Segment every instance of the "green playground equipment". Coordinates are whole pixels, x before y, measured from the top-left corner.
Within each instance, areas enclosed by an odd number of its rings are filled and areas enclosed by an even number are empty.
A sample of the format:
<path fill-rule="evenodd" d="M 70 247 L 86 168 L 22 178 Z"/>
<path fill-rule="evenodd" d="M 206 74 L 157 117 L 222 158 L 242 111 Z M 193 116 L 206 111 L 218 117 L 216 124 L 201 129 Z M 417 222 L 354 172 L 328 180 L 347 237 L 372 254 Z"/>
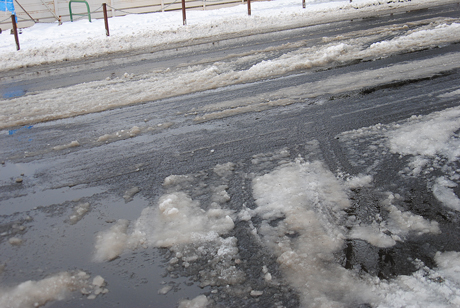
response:
<path fill-rule="evenodd" d="M 73 15 L 85 16 L 87 15 L 88 17 L 89 22 L 91 22 L 91 17 L 90 8 L 88 2 L 84 0 L 70 0 L 69 3 L 69 7 L 70 19 L 72 23 L 73 21 Z M 82 3 L 86 4 L 87 10 L 87 14 L 73 14 L 71 6 L 73 2 Z"/>

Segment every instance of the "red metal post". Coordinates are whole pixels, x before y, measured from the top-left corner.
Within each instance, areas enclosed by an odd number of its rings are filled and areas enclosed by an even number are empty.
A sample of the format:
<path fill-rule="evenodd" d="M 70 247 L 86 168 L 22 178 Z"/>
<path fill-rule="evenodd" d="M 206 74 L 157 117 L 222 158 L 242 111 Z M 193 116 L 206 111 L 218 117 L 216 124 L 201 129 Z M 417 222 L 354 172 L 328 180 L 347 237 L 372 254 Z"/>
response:
<path fill-rule="evenodd" d="M 15 15 L 11 15 L 13 29 L 16 45 L 16 47 L 18 51 L 20 50 L 20 46 L 19 41 L 17 28 L 16 21 L 16 17 Z"/>
<path fill-rule="evenodd" d="M 251 13 L 251 1 L 249 0 L 247 0 L 248 14 L 250 17 Z"/>
<path fill-rule="evenodd" d="M 186 22 L 186 13 L 185 4 L 185 0 L 182 0 L 182 11 L 183 21 L 183 25 L 184 25 L 188 24 Z"/>
<path fill-rule="evenodd" d="M 302 7 L 305 8 L 306 8 L 306 4 L 305 0 L 302 0 Z"/>
<path fill-rule="evenodd" d="M 110 36 L 109 29 L 108 19 L 107 12 L 107 7 L 106 3 L 104 3 L 102 4 L 103 10 L 104 20 L 105 22 L 106 36 Z"/>

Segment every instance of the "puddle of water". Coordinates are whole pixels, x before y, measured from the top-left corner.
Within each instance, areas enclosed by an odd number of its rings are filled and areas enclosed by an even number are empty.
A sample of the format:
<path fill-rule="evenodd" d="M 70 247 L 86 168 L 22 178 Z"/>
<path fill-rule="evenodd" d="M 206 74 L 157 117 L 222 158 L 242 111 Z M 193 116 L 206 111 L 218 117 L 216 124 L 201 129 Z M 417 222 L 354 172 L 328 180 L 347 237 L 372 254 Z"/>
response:
<path fill-rule="evenodd" d="M 102 188 L 84 188 L 76 186 L 72 188 L 68 187 L 57 189 L 53 189 L 30 193 L 24 196 L 13 198 L 3 201 L 0 207 L 0 215 L 10 215 L 19 212 L 29 211 L 37 207 L 47 206 L 55 204 L 60 204 L 67 201 L 77 200 L 83 197 L 89 197 L 103 192 Z"/>
<path fill-rule="evenodd" d="M 13 164 L 6 162 L 0 166 L 0 184 L 3 185 L 10 183 L 16 178 L 22 176 L 22 175 L 31 177 L 39 168 L 47 167 L 43 165 L 34 164 L 30 163 L 21 163 Z"/>
<path fill-rule="evenodd" d="M 2 260 L 7 265 L 0 285 L 0 289 L 7 285 L 16 285 L 27 280 L 39 280 L 48 275 L 80 268 L 93 276 L 100 275 L 106 280 L 109 293 L 105 295 L 100 295 L 94 300 L 89 300 L 78 292 L 73 292 L 66 302 L 58 301 L 51 303 L 50 307 L 98 307 L 128 307 L 134 300 L 140 307 L 176 307 L 180 299 L 193 298 L 205 291 L 186 277 L 169 277 L 165 276 L 167 262 L 157 248 L 138 250 L 128 250 L 110 262 L 93 262 L 94 244 L 96 233 L 106 230 L 114 224 L 109 222 L 121 218 L 133 221 L 139 217 L 142 210 L 151 203 L 139 193 L 130 202 L 126 202 L 122 197 L 104 193 L 85 199 L 90 205 L 90 209 L 81 220 L 72 225 L 67 222 L 69 216 L 72 212 L 74 204 L 66 204 L 67 208 L 63 211 L 50 208 L 41 208 L 28 213 L 33 219 L 23 224 L 26 228 L 23 234 L 16 235 L 24 241 L 20 246 L 11 246 L 7 241 L 1 242 Z M 74 188 L 43 191 L 42 195 L 48 194 L 55 204 L 64 194 L 69 199 L 79 196 L 88 195 L 106 191 L 105 187 L 91 188 Z M 171 285 L 171 290 L 164 295 L 158 293 L 160 289 Z M 24 198 L 14 198 L 15 206 L 22 206 L 19 201 Z M 33 198 L 38 194 L 30 194 Z"/>

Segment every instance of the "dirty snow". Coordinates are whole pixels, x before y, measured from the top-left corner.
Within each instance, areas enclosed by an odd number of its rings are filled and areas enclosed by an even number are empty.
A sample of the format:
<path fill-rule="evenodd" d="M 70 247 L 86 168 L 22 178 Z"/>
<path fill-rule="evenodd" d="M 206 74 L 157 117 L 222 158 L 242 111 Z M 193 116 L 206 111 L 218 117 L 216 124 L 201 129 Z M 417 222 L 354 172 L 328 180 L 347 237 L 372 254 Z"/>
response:
<path fill-rule="evenodd" d="M 96 237 L 96 241 L 95 245 L 96 251 L 94 258 L 95 262 L 109 261 L 117 257 L 122 253 L 125 248 L 128 238 L 126 234 L 127 229 L 129 224 L 129 220 L 119 219 L 110 229 L 103 231 L 99 232 Z"/>
<path fill-rule="evenodd" d="M 75 224 L 82 219 L 85 214 L 90 210 L 90 204 L 87 202 L 83 203 L 80 203 L 75 206 L 73 210 L 73 212 L 69 217 L 69 223 L 71 224 Z"/>
<path fill-rule="evenodd" d="M 256 81 L 260 79 L 308 69 L 363 59 L 367 60 L 387 57 L 396 54 L 458 42 L 458 33 L 460 25 L 457 20 L 440 18 L 427 21 L 410 23 L 402 26 L 391 26 L 353 32 L 343 36 L 323 37 L 323 43 L 312 47 L 305 47 L 303 42 L 278 46 L 256 54 L 248 54 L 233 58 L 215 59 L 214 63 L 173 69 L 166 68 L 153 72 L 137 75 L 129 74 L 113 79 L 109 77 L 105 79 L 58 89 L 28 93 L 20 97 L 0 100 L 3 112 L 0 116 L 0 128 L 52 120 L 105 110 L 203 90 Z M 134 42 L 172 43 L 176 40 L 189 40 L 193 37 L 207 37 L 229 32 L 236 32 L 256 26 L 253 33 L 270 25 L 281 25 L 287 22 L 293 24 L 310 18 L 337 18 L 345 14 L 354 14 L 361 10 L 387 10 L 393 8 L 402 8 L 406 6 L 429 5 L 430 1 L 399 1 L 391 4 L 370 0 L 354 1 L 350 4 L 345 1 L 322 3 L 310 3 L 307 10 L 303 10 L 291 0 L 279 0 L 268 2 L 256 2 L 254 10 L 260 6 L 260 12 L 251 17 L 229 18 L 239 10 L 245 10 L 244 6 L 202 12 L 196 11 L 190 12 L 190 26 L 158 26 L 148 34 L 155 35 L 155 39 L 145 39 L 146 32 L 141 31 L 138 38 L 132 27 L 136 28 L 137 22 L 129 26 L 129 36 L 122 39 L 128 41 L 132 48 L 136 48 Z M 459 55 L 453 54 L 439 59 L 434 59 L 411 67 L 410 63 L 366 73 L 366 76 L 342 76 L 291 90 L 296 94 L 286 97 L 285 92 L 255 97 L 249 101 L 224 101 L 190 112 L 197 114 L 195 121 L 205 121 L 245 112 L 257 111 L 302 101 L 302 97 L 313 97 L 326 93 L 336 93 L 396 80 L 431 76 L 447 65 L 452 69 L 459 66 Z M 64 47 L 56 43 L 57 49 L 49 50 L 53 38 L 49 36 L 54 32 L 61 40 L 63 35 L 58 34 L 63 27 L 95 27 L 97 21 L 92 24 L 82 22 L 60 26 L 39 24 L 29 29 L 24 29 L 23 38 L 32 33 L 34 48 L 25 43 L 22 52 L 8 52 L 0 45 L 3 66 L 16 65 L 25 61 L 37 61 L 29 64 L 51 61 L 35 54 L 52 55 L 54 61 L 59 61 L 63 58 L 80 58 L 82 50 L 88 54 L 96 46 L 102 46 L 94 54 L 110 51 L 112 47 L 104 48 L 118 37 L 102 38 L 100 45 L 94 37 L 86 37 L 93 31 L 85 31 L 81 38 L 82 43 L 89 40 L 91 47 L 83 48 L 84 44 L 67 43 Z M 140 134 L 139 128 L 101 136 L 98 141 L 107 142 L 121 138 L 127 138 Z M 179 16 L 179 12 L 160 14 L 118 17 L 113 20 L 125 25 L 136 18 L 140 21 L 148 17 Z M 270 60 L 264 60 L 265 53 L 294 48 Z M 10 37 L 3 33 L 0 38 L 3 42 Z M 119 41 L 113 44 L 119 49 Z M 226 27 L 232 23 L 235 27 Z"/>
<path fill-rule="evenodd" d="M 244 279 L 244 273 L 237 269 L 235 262 L 238 258 L 237 238 L 230 236 L 222 237 L 234 228 L 235 213 L 224 206 L 230 199 L 227 190 L 227 183 L 233 169 L 233 163 L 227 163 L 214 166 L 212 173 L 217 177 L 214 185 L 208 186 L 200 179 L 200 175 L 172 175 L 165 178 L 163 185 L 166 191 L 159 199 L 156 205 L 145 208 L 138 219 L 131 223 L 132 228 L 128 228 L 129 222 L 125 220 L 120 220 L 109 229 L 99 233 L 96 238 L 94 260 L 99 262 L 112 260 L 125 251 L 155 247 L 162 247 L 170 249 L 174 254 L 169 261 L 168 271 L 178 266 L 186 268 L 194 266 L 196 260 L 209 259 L 209 266 L 200 269 L 200 283 L 202 287 L 210 285 L 236 285 Z M 198 200 L 195 196 L 208 196 L 205 202 Z"/>
<path fill-rule="evenodd" d="M 94 298 L 99 294 L 98 289 L 102 286 L 96 285 L 92 285 L 89 281 L 90 275 L 82 271 L 75 272 L 62 272 L 35 282 L 31 280 L 21 283 L 14 287 L 4 287 L 0 288 L 0 307 L 11 308 L 33 308 L 43 306 L 52 301 L 61 301 L 67 299 L 72 292 L 79 291 L 85 295 L 89 294 L 88 298 L 91 299 L 90 296 L 94 296 Z M 98 276 L 94 278 L 96 281 L 104 278 Z M 97 291 L 98 294 L 92 293 Z"/>
<path fill-rule="evenodd" d="M 355 0 L 350 4 L 348 0 L 324 1 L 306 0 L 307 8 L 303 10 L 300 2 L 296 0 L 279 0 L 268 2 L 252 2 L 252 16 L 247 16 L 247 9 L 245 4 L 223 9 L 202 11 L 196 10 L 187 12 L 187 26 L 182 26 L 181 11 L 124 16 L 109 19 L 111 37 L 105 37 L 104 20 L 94 20 L 91 24 L 86 20 L 81 20 L 73 23 L 67 22 L 59 27 L 57 22 L 48 24 L 40 23 L 30 28 L 24 29 L 19 37 L 21 50 L 16 53 L 14 39 L 7 30 L 0 34 L 0 54 L 3 60 L 0 65 L 0 69 L 10 69 L 15 67 L 75 59 L 119 51 L 136 50 L 143 48 L 190 40 L 195 38 L 212 37 L 224 34 L 250 30 L 254 33 L 270 28 L 289 25 L 305 24 L 305 19 L 312 23 L 322 22 L 345 16 L 356 18 L 360 14 L 379 11 L 383 13 L 393 12 L 397 9 L 414 9 L 436 5 L 440 1 L 432 0 L 409 0 L 394 1 L 372 0 Z"/>
<path fill-rule="evenodd" d="M 300 293 L 303 305 L 314 307 L 340 307 L 370 303 L 377 307 L 402 307 L 410 305 L 417 307 L 454 307 L 460 305 L 460 252 L 438 252 L 435 257 L 437 268 L 429 269 L 415 259 L 420 269 L 413 274 L 386 281 L 373 277 L 358 277 L 335 262 L 334 253 L 343 247 L 344 241 L 350 238 L 363 240 L 378 247 L 390 247 L 405 240 L 408 235 L 439 234 L 439 224 L 398 207 L 398 196 L 389 192 L 380 202 L 388 218 L 376 217 L 372 223 L 364 223 L 348 218 L 344 211 L 350 207 L 349 190 L 361 187 L 373 187 L 373 175 L 364 173 L 344 179 L 336 176 L 319 161 L 300 158 L 290 161 L 288 149 L 269 156 L 263 154 L 254 158 L 251 164 L 265 168 L 272 161 L 277 161 L 277 166 L 253 176 L 252 191 L 256 206 L 253 210 L 243 205 L 239 213 L 229 209 L 227 205 L 232 196 L 228 192 L 229 181 L 237 166 L 231 163 L 217 165 L 207 174 L 171 175 L 164 180 L 164 192 L 153 205 L 143 210 L 138 219 L 132 222 L 122 219 L 96 235 L 94 261 L 101 262 L 113 260 L 125 252 L 150 247 L 163 247 L 172 251 L 167 270 L 198 266 L 199 260 L 208 260 L 210 265 L 200 270 L 200 286 L 237 286 L 245 280 L 245 273 L 238 268 L 240 260 L 236 237 L 228 236 L 238 220 L 250 223 L 253 217 L 263 220 L 259 228 L 253 227 L 252 236 L 273 252 L 285 278 Z M 148 93 L 154 80 L 162 86 L 178 76 L 203 76 L 217 80 L 210 87 L 225 86 L 235 76 L 246 82 L 265 76 L 269 70 L 281 74 L 300 68 L 286 64 L 295 62 L 303 68 L 359 58 L 379 58 L 394 53 L 458 41 L 458 23 L 435 23 L 400 37 L 361 48 L 366 43 L 356 38 L 333 38 L 318 49 L 300 49 L 272 61 L 262 61 L 245 71 L 235 71 L 234 63 L 219 63 L 204 67 L 198 66 L 174 72 L 167 71 L 139 77 L 131 76 L 122 80 L 107 80 L 71 87 L 76 96 L 92 88 L 107 89 L 105 94 L 125 88 L 127 97 L 137 89 L 147 90 L 133 100 L 126 100 L 123 105 L 163 97 L 165 93 L 154 96 L 155 87 Z M 415 116 L 398 124 L 380 125 L 345 133 L 345 141 L 371 135 L 384 139 L 384 151 L 408 159 L 401 176 L 428 176 L 428 187 L 443 205 L 453 210 L 460 211 L 460 201 L 455 191 L 458 175 L 460 112 L 458 107 L 424 116 Z M 88 274 L 63 272 L 39 281 L 28 281 L 13 287 L 0 289 L 0 307 L 37 307 L 51 301 L 62 300 L 71 292 L 79 290 L 90 298 L 106 292 L 104 279 L 97 275 L 90 284 Z M 59 118 L 114 107 L 107 101 L 103 101 L 93 110 L 82 102 L 69 112 L 55 108 L 52 101 L 60 105 L 57 89 L 0 102 L 8 112 L 0 117 L 2 127 Z M 405 76 L 425 76 L 436 72 L 440 63 L 448 63 L 451 69 L 460 63 L 459 54 L 450 54 L 430 62 L 426 60 L 402 64 L 357 76 L 349 76 L 361 87 L 360 80 L 384 79 L 395 71 Z M 5 46 L 0 44 L 0 51 L 14 65 L 29 57 L 34 61 L 50 61 L 45 54 L 49 47 L 30 47 L 24 39 L 24 52 L 15 54 L 4 52 Z M 240 102 L 224 102 L 219 106 L 205 106 L 202 118 L 222 116 L 230 108 L 252 110 L 265 107 L 256 99 L 253 106 Z M 341 5 L 343 10 L 357 6 L 365 9 L 381 2 L 376 0 L 356 1 L 352 3 L 323 4 L 316 6 L 327 13 Z M 204 294 L 193 299 L 181 301 L 179 307 L 206 307 L 211 302 Z M 191 14 L 188 28 L 178 28 L 178 40 L 191 37 L 185 29 L 200 29 L 199 18 Z M 313 93 L 336 89 L 340 81 L 332 78 L 320 86 L 309 88 Z M 76 206 L 68 220 L 78 222 L 89 207 L 84 203 Z M 125 131 L 102 136 L 104 142 L 120 136 L 128 138 L 141 132 L 133 127 L 134 131 Z M 104 38 L 103 52 L 114 50 L 119 41 Z M 71 58 L 81 56 L 76 46 L 66 45 Z M 38 25 L 23 32 L 23 38 L 37 30 L 51 25 Z M 16 108 L 32 101 L 40 101 L 38 108 Z M 263 290 L 248 290 L 245 295 L 256 297 L 263 295 Z M 265 281 L 272 281 L 272 275 L 265 266 L 262 271 Z M 135 187 L 126 191 L 127 201 L 137 192 Z M 205 185 L 203 177 L 214 177 L 213 185 Z M 244 18 L 252 22 L 264 19 L 255 12 L 256 18 Z M 279 96 L 278 104 L 292 104 Z M 275 7 L 280 1 L 271 1 L 266 7 Z M 430 176 L 432 170 L 440 171 L 442 175 Z M 236 31 L 248 23 L 242 23 L 231 30 Z M 96 54 L 102 51 L 88 49 L 88 53 Z M 97 40 L 93 37 L 91 45 L 98 46 Z M 0 40 L 3 44 L 6 35 L 2 34 Z M 38 60 L 29 55 L 36 52 Z M 301 93 L 302 89 L 293 89 L 295 93 Z M 376 148 L 369 148 L 369 153 L 374 153 Z M 451 96 L 459 95 L 454 89 Z M 350 232 L 344 225 L 352 226 Z M 121 97 L 118 91 L 113 97 Z M 125 20 L 134 20 L 129 15 Z"/>

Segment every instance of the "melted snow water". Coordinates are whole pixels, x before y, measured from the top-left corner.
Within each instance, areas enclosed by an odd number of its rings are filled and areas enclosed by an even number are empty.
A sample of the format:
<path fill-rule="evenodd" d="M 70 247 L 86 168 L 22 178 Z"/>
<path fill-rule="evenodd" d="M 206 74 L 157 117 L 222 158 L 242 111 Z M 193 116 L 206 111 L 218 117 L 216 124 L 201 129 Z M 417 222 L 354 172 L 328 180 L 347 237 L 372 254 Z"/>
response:
<path fill-rule="evenodd" d="M 204 307 L 212 303 L 233 307 L 255 306 L 260 307 L 356 307 L 370 305 L 376 307 L 396 307 L 395 300 L 413 303 L 431 302 L 445 308 L 459 300 L 459 282 L 447 271 L 458 261 L 457 244 L 444 231 L 452 227 L 457 215 L 439 207 L 443 205 L 427 194 L 418 195 L 448 218 L 440 220 L 438 214 L 422 213 L 429 208 L 409 203 L 414 193 L 388 183 L 388 179 L 398 183 L 397 174 L 402 174 L 401 182 L 407 182 L 404 176 L 416 169 L 404 169 L 404 161 L 381 178 L 379 163 L 394 159 L 392 152 L 402 151 L 396 146 L 404 137 L 408 143 L 410 132 L 419 131 L 417 124 L 425 121 L 435 128 L 456 122 L 457 109 L 427 117 L 412 119 L 414 125 L 387 127 L 378 126 L 342 134 L 337 138 L 352 163 L 359 167 L 360 173 L 331 172 L 327 167 L 318 143 L 314 140 L 299 151 L 286 148 L 267 153 L 261 153 L 238 163 L 223 163 L 191 173 L 171 175 L 164 178 L 154 197 L 146 190 L 127 184 L 122 192 L 111 191 L 103 187 L 77 187 L 44 190 L 37 202 L 44 205 L 3 215 L 1 235 L 3 274 L 3 284 L 14 288 L 9 291 L 2 287 L 0 302 L 10 301 L 15 285 L 30 279 L 40 281 L 47 276 L 65 270 L 78 269 L 105 278 L 108 294 L 98 294 L 93 301 L 76 290 L 67 299 L 65 306 L 78 307 L 82 302 L 89 307 L 124 307 L 134 299 L 140 306 L 183 307 Z M 454 173 L 456 129 L 446 132 L 439 130 L 438 156 L 450 157 L 447 165 L 423 164 L 444 171 L 445 181 L 434 181 L 439 186 L 450 190 L 457 179 Z M 12 181 L 18 172 L 40 178 L 45 165 L 7 164 L 3 168 L 9 172 L 2 179 Z M 2 202 L 18 206 L 33 194 L 25 181 L 14 185 L 23 185 Z M 427 189 L 419 184 L 408 185 L 419 192 Z M 391 143 L 372 141 L 387 137 Z M 407 291 L 406 283 L 416 287 Z M 52 306 L 60 306 L 62 302 L 57 301 Z M 51 294 L 51 300 L 61 299 Z M 31 192 L 23 198 L 24 190 Z M 153 170 L 139 170 L 149 174 Z"/>

